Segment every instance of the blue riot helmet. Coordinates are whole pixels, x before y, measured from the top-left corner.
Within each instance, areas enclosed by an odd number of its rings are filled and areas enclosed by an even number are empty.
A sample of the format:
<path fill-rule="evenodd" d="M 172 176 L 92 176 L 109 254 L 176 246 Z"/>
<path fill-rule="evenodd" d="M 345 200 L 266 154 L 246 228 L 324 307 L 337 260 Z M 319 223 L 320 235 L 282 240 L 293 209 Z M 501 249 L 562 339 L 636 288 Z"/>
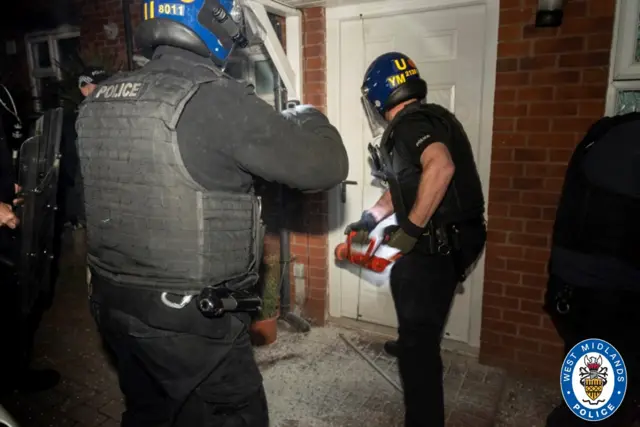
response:
<path fill-rule="evenodd" d="M 210 57 L 216 65 L 223 66 L 235 46 L 242 48 L 248 45 L 245 29 L 244 9 L 241 0 L 143 0 L 143 20 L 136 30 L 135 38 L 136 46 L 146 52 L 153 51 L 156 47 L 164 45 L 185 49 L 204 57 Z"/>
<path fill-rule="evenodd" d="M 361 89 L 362 93 L 362 102 L 373 136 L 377 138 L 383 133 L 386 126 L 385 113 L 403 102 L 413 99 L 424 101 L 427 95 L 427 84 L 421 77 L 415 64 L 408 56 L 397 52 L 390 52 L 380 56 L 372 62 L 365 73 L 364 81 Z"/>

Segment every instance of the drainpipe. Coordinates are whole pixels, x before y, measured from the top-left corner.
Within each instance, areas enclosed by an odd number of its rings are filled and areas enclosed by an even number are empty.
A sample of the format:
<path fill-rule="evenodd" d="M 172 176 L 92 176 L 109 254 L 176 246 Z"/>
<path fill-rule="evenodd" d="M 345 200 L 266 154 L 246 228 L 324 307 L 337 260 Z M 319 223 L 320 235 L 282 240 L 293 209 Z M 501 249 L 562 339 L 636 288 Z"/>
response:
<path fill-rule="evenodd" d="M 280 289 L 280 318 L 288 323 L 299 332 L 308 332 L 311 328 L 310 324 L 305 320 L 291 311 L 291 293 L 290 270 L 291 260 L 290 235 L 287 226 L 286 191 L 284 186 L 279 186 L 279 195 L 280 203 L 279 207 L 280 225 L 280 262 L 281 266 Z M 282 83 L 279 73 L 274 68 L 274 81 L 275 103 L 276 110 L 280 112 L 286 107 L 288 99 L 286 89 Z M 282 41 L 282 28 L 280 24 L 272 21 L 279 40 Z"/>
<path fill-rule="evenodd" d="M 124 35 L 126 47 L 127 59 L 127 68 L 129 71 L 133 70 L 133 33 L 131 21 L 131 15 L 130 10 L 131 0 L 121 0 L 121 4 L 122 8 L 124 25 Z"/>

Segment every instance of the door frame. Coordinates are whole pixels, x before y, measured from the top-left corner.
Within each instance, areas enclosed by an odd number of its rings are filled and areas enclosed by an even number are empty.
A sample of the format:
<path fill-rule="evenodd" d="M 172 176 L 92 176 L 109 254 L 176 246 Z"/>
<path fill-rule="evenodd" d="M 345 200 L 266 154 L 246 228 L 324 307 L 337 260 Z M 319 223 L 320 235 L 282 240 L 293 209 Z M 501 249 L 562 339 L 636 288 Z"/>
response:
<path fill-rule="evenodd" d="M 347 21 L 411 13 L 451 9 L 469 6 L 485 5 L 486 9 L 486 22 L 485 55 L 480 122 L 480 136 L 477 165 L 487 203 L 488 196 L 492 141 L 499 17 L 499 0 L 386 0 L 381 2 L 343 6 L 326 9 L 326 28 L 327 94 L 327 112 L 330 120 L 340 131 L 341 127 L 341 112 L 339 102 L 340 80 L 341 24 Z M 483 289 L 485 265 L 483 253 L 470 279 L 468 290 L 471 294 L 471 305 L 469 339 L 468 345 L 476 348 L 480 347 Z M 341 205 L 340 190 L 334 190 L 329 197 L 329 222 L 331 226 L 329 233 L 328 259 L 332 260 L 333 248 L 344 239 L 343 231 L 340 226 L 334 226 L 339 222 Z M 337 318 L 342 317 L 342 307 L 341 270 L 330 261 L 329 272 L 329 316 Z"/>

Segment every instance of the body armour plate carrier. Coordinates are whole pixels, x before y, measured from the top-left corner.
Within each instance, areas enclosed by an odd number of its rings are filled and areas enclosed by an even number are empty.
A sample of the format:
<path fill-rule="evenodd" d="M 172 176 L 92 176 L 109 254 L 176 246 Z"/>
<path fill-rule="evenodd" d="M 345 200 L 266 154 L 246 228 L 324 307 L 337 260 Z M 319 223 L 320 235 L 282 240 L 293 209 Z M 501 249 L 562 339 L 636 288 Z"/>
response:
<path fill-rule="evenodd" d="M 405 202 L 409 200 L 415 200 L 418 189 L 418 178 L 407 182 L 401 178 L 406 175 L 419 177 L 422 169 L 413 162 L 410 162 L 398 155 L 393 138 L 393 129 L 401 123 L 403 117 L 410 114 L 422 114 L 432 120 L 440 120 L 448 130 L 449 140 L 441 142 L 447 146 L 455 166 L 455 173 L 444 197 L 433 217 L 434 224 L 439 226 L 458 223 L 479 218 L 483 216 L 485 209 L 485 203 L 482 188 L 471 145 L 462 125 L 453 114 L 441 106 L 434 104 L 410 104 L 401 111 L 389 125 L 382 138 L 381 149 L 391 153 L 392 171 L 398 178 L 402 196 L 393 195 L 394 186 L 390 185 L 395 211 L 409 213 L 412 207 Z M 404 203 L 402 207 L 398 208 L 398 203 Z"/>
<path fill-rule="evenodd" d="M 219 81 L 225 78 L 215 69 L 185 61 L 179 62 L 161 57 L 150 62 L 143 69 L 118 75 L 99 86 L 82 104 L 77 121 L 79 152 L 85 189 L 89 267 L 93 273 L 116 285 L 181 294 L 196 294 L 205 287 L 223 285 L 233 290 L 248 290 L 255 287 L 264 231 L 260 217 L 260 202 L 254 195 L 206 190 L 190 176 L 181 157 L 177 137 L 176 126 L 187 103 L 203 83 Z M 208 135 L 214 145 L 216 135 Z"/>
<path fill-rule="evenodd" d="M 575 264 L 582 268 L 604 268 L 603 262 L 615 266 L 610 269 L 617 274 L 626 266 L 636 270 L 634 282 L 640 277 L 640 253 L 638 241 L 640 237 L 640 194 L 629 194 L 622 188 L 606 188 L 591 181 L 585 172 L 585 163 L 589 154 L 596 148 L 606 150 L 608 147 L 599 145 L 620 138 L 632 138 L 637 141 L 637 129 L 640 125 L 640 113 L 633 113 L 622 116 L 605 117 L 594 124 L 572 155 L 567 171 L 554 226 L 551 264 L 550 269 L 552 274 L 561 274 L 568 264 Z M 639 148 L 631 148 L 634 152 L 616 152 L 615 156 L 631 163 L 626 165 L 611 166 L 620 177 L 627 176 L 630 181 L 624 181 L 625 186 L 638 188 L 637 181 L 637 170 L 629 176 L 624 174 L 633 168 L 632 162 L 637 163 Z M 607 161 L 596 153 L 593 161 Z M 612 285 L 613 277 L 604 278 L 608 286 Z M 571 263 L 570 258 L 577 258 L 576 262 Z M 626 128 L 623 132 L 621 126 Z"/>

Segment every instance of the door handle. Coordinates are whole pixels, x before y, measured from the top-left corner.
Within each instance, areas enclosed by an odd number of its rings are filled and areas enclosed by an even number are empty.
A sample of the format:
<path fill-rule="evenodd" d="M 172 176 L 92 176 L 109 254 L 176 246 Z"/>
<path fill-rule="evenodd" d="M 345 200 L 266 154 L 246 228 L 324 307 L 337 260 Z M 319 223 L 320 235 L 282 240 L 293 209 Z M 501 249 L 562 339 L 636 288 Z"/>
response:
<path fill-rule="evenodd" d="M 346 180 L 341 183 L 341 201 L 342 203 L 346 203 L 346 186 L 349 185 L 357 185 L 357 181 L 347 180 Z"/>

